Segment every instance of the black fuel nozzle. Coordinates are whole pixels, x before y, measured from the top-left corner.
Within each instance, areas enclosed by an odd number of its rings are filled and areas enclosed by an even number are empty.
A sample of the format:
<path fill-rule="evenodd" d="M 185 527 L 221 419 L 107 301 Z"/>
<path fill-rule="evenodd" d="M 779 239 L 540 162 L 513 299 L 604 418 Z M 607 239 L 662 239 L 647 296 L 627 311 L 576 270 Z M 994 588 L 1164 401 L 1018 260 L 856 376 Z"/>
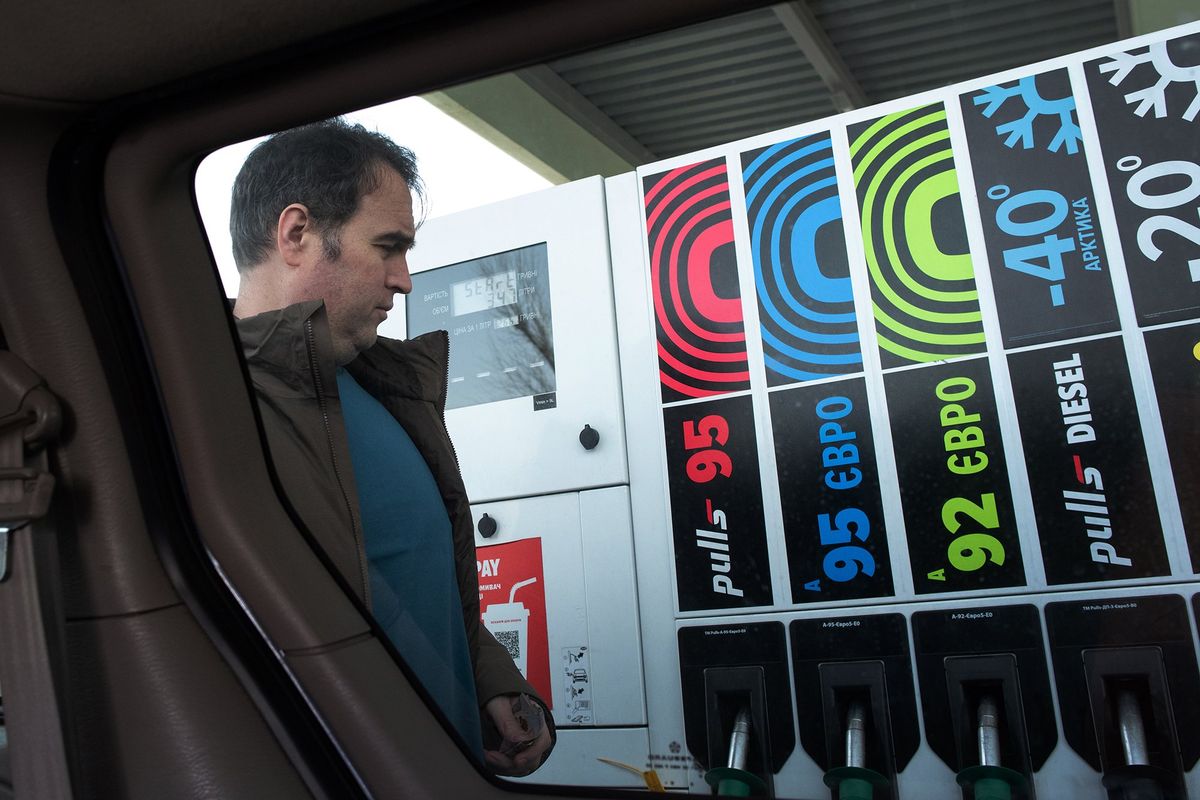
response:
<path fill-rule="evenodd" d="M 1100 648 L 1083 652 L 1085 673 L 1093 719 L 1095 723 L 1103 775 L 1102 782 L 1110 800 L 1185 800 L 1187 794 L 1168 678 L 1160 647 L 1132 647 Z"/>
<path fill-rule="evenodd" d="M 1122 689 L 1117 692 L 1116 702 L 1118 729 L 1124 759 L 1127 766 L 1149 765 L 1149 759 L 1145 729 L 1138 700 L 1134 692 L 1128 689 Z"/>
<path fill-rule="evenodd" d="M 1128 686 L 1121 686 L 1114 692 L 1115 720 L 1123 764 L 1105 774 L 1103 782 L 1113 800 L 1167 800 L 1174 795 L 1166 791 L 1169 773 L 1152 764 L 1141 702 L 1136 691 Z"/>

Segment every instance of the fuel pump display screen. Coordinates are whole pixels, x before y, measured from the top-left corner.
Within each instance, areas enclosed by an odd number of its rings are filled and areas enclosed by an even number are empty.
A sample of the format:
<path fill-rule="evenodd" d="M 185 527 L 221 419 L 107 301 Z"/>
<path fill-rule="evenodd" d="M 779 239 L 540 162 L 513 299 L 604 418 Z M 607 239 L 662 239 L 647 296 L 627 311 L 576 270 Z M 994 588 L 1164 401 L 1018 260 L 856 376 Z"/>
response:
<path fill-rule="evenodd" d="M 412 276 L 413 289 L 406 299 L 408 337 L 445 328 L 450 338 L 449 385 L 446 408 L 459 408 L 522 397 L 535 397 L 534 409 L 554 407 L 552 399 L 545 397 L 556 391 L 547 250 L 547 244 L 541 243 L 421 272 Z"/>
<path fill-rule="evenodd" d="M 457 282 L 451 286 L 452 310 L 454 316 L 460 316 L 488 309 L 511 305 L 517 302 L 516 278 L 517 274 L 513 269 L 504 273 Z"/>

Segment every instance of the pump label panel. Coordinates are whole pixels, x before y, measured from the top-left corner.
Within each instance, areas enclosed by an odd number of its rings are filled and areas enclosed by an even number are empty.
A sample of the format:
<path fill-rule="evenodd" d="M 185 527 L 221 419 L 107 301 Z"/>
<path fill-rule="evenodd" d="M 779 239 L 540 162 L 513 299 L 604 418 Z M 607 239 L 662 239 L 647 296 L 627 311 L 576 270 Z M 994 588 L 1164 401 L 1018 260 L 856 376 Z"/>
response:
<path fill-rule="evenodd" d="M 1063 68 L 970 92 L 960 98 L 996 303 L 1005 347 L 1020 346 L 1119 330 L 1119 323 L 1106 255 L 1095 210 L 1094 194 L 1067 68 Z"/>
<path fill-rule="evenodd" d="M 1187 537 L 1193 572 L 1200 573 L 1200 487 L 1200 425 L 1197 420 L 1197 409 L 1200 399 L 1200 323 L 1145 332 L 1145 341 L 1184 528 Z"/>
<path fill-rule="evenodd" d="M 848 126 L 848 131 L 865 257 L 870 281 L 877 340 L 883 368 L 930 362 L 981 353 L 985 351 L 985 337 L 959 192 L 959 185 L 944 105 L 936 103 Z"/>
<path fill-rule="evenodd" d="M 750 389 L 746 339 L 737 270 L 727 168 L 725 159 L 713 159 L 644 178 L 643 184 L 653 302 L 655 312 L 661 392 L 664 403 Z"/>
<path fill-rule="evenodd" d="M 1124 256 L 1139 324 L 1148 325 L 1200 317 L 1200 166 L 1197 162 L 1197 119 L 1200 114 L 1200 92 L 1196 80 L 1196 52 L 1200 44 L 1200 34 L 1193 34 L 1120 52 L 1084 64 Z"/>
<path fill-rule="evenodd" d="M 861 378 L 773 392 L 770 397 L 783 517 L 792 586 L 792 602 L 797 604 L 893 595 L 893 582 L 886 538 L 865 381 Z"/>
<path fill-rule="evenodd" d="M 919 594 L 1018 586 L 1026 584 L 988 360 L 973 359 L 924 368 L 892 372 L 884 379 L 915 591 Z"/>
<path fill-rule="evenodd" d="M 562 718 L 565 724 L 584 726 L 594 724 L 594 709 L 592 699 L 590 660 L 587 645 L 579 645 L 561 649 L 563 671 L 564 693 L 566 700 L 566 708 L 562 710 Z"/>
<path fill-rule="evenodd" d="M 757 445 L 751 396 L 744 395 L 663 409 L 679 609 L 683 611 L 761 606 L 774 604 L 766 536 Z"/>
<path fill-rule="evenodd" d="M 1118 336 L 1017 353 L 1009 356 L 1010 370 L 1047 579 L 1050 585 L 1168 575 L 1170 571 L 1122 339 Z"/>
<path fill-rule="evenodd" d="M 746 152 L 741 155 L 755 283 L 757 290 L 761 337 L 768 385 L 775 386 L 820 378 L 861 372 L 863 367 L 830 134 L 821 133 Z"/>

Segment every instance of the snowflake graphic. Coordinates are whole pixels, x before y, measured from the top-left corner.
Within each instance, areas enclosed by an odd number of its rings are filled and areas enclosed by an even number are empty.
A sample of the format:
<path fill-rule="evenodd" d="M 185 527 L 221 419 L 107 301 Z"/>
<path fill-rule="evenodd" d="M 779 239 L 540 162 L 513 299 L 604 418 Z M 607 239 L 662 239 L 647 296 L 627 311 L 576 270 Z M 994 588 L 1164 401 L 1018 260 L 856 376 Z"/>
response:
<path fill-rule="evenodd" d="M 1098 66 L 1101 73 L 1111 73 L 1110 84 L 1118 87 L 1141 64 L 1151 64 L 1159 76 L 1154 85 L 1126 94 L 1124 98 L 1128 105 L 1136 105 L 1133 113 L 1143 117 L 1153 108 L 1156 119 L 1167 116 L 1166 88 L 1173 83 L 1192 84 L 1195 88 L 1192 101 L 1182 113 L 1182 118 L 1187 121 L 1195 121 L 1200 111 L 1200 66 L 1182 67 L 1172 61 L 1167 51 L 1167 43 L 1163 41 L 1150 45 L 1144 53 L 1119 53 L 1112 56 L 1111 60 Z"/>
<path fill-rule="evenodd" d="M 996 85 L 989 87 L 975 97 L 973 101 L 976 106 L 984 106 L 982 112 L 985 117 L 991 119 L 1008 100 L 1018 98 L 1025 104 L 1026 112 L 1021 118 L 996 125 L 997 135 L 1006 136 L 1004 144 L 1011 149 L 1019 142 L 1024 150 L 1035 146 L 1034 122 L 1039 117 L 1058 117 L 1058 129 L 1047 147 L 1052 153 L 1064 148 L 1069 155 L 1078 152 L 1082 134 L 1075 120 L 1075 102 L 1072 96 L 1056 99 L 1044 99 L 1037 90 L 1035 76 L 1028 76 L 1009 86 Z"/>

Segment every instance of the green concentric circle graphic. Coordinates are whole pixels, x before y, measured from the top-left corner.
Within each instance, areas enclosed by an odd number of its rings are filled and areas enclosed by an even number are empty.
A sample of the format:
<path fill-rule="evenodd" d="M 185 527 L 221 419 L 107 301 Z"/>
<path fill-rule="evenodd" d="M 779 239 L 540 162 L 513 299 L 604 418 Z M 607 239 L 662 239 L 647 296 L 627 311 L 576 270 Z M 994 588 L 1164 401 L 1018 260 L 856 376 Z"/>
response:
<path fill-rule="evenodd" d="M 848 128 L 867 267 L 870 279 L 877 339 L 884 368 L 937 361 L 984 352 L 985 340 L 971 259 L 967 246 L 957 178 L 944 107 L 936 104 L 889 115 Z"/>

